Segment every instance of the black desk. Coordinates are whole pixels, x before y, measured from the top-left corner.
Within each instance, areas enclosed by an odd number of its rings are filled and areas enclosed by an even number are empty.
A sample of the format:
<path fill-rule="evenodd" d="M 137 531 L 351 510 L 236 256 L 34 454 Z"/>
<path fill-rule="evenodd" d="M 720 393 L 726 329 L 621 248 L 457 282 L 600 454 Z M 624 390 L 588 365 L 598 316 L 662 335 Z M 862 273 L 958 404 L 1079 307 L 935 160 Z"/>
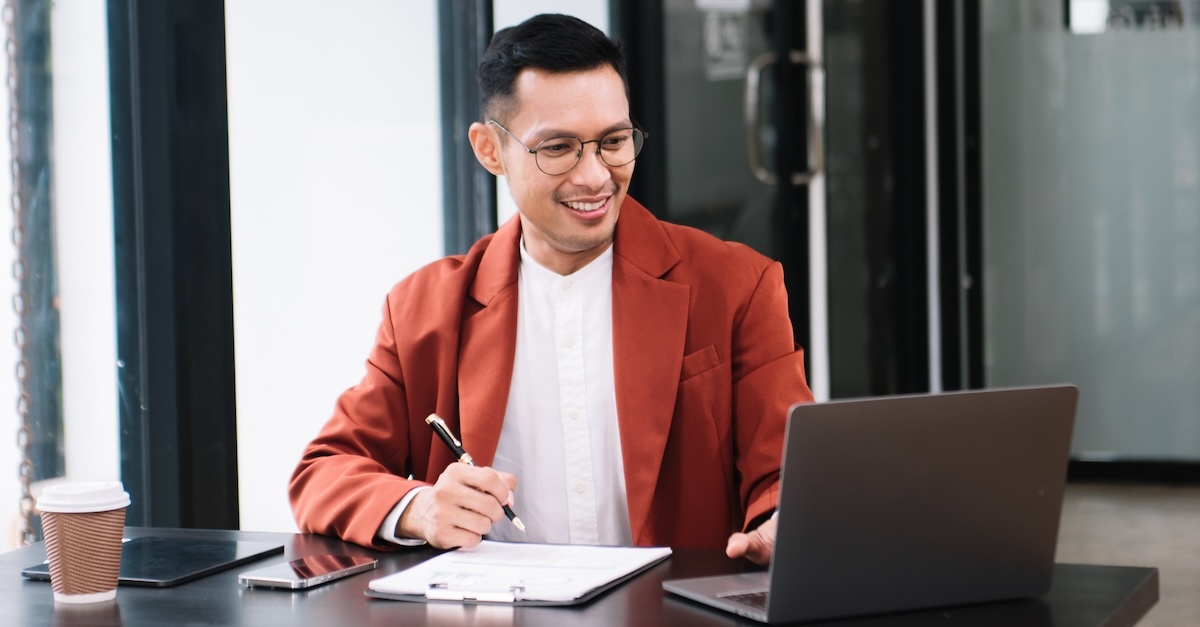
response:
<path fill-rule="evenodd" d="M 436 553 L 428 548 L 382 554 L 322 536 L 268 533 L 127 528 L 127 538 L 145 535 L 207 537 L 284 543 L 286 555 L 277 555 L 173 588 L 159 589 L 121 586 L 114 602 L 76 608 L 55 605 L 49 583 L 28 581 L 19 574 L 20 569 L 45 559 L 40 543 L 0 555 L 0 625 L 25 626 L 119 625 L 134 626 L 193 625 L 333 626 L 368 625 L 415 627 L 425 625 L 509 626 L 634 625 L 661 626 L 760 625 L 671 596 L 661 590 L 662 579 L 728 573 L 747 567 L 715 551 L 677 550 L 670 559 L 586 605 L 574 608 L 524 608 L 395 602 L 369 599 L 363 595 L 370 580 L 406 568 Z M 1102 566 L 1057 565 L 1052 591 L 1043 599 L 966 607 L 824 623 L 840 627 L 951 626 L 965 625 L 1085 627 L 1133 625 L 1158 601 L 1158 569 Z M 380 569 L 305 591 L 297 592 L 241 588 L 237 580 L 238 572 L 305 555 L 327 552 L 378 556 Z"/>

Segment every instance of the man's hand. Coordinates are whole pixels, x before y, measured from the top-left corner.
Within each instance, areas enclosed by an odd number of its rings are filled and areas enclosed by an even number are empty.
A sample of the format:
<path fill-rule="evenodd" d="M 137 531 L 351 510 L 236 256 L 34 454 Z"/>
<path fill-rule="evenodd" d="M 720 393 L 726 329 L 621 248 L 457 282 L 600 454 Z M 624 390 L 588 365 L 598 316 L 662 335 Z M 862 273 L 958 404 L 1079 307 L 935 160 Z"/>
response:
<path fill-rule="evenodd" d="M 437 548 L 470 547 L 478 545 L 493 524 L 504 518 L 503 505 L 510 504 L 517 481 L 515 476 L 485 467 L 476 467 L 461 463 L 452 463 L 441 475 L 434 486 L 415 495 L 401 516 L 397 528 L 397 536 L 422 539 Z"/>
<path fill-rule="evenodd" d="M 776 536 L 776 520 L 772 517 L 748 533 L 735 533 L 731 535 L 728 541 L 726 550 L 727 556 L 734 559 L 744 557 L 758 564 L 768 564 L 771 558 Z"/>

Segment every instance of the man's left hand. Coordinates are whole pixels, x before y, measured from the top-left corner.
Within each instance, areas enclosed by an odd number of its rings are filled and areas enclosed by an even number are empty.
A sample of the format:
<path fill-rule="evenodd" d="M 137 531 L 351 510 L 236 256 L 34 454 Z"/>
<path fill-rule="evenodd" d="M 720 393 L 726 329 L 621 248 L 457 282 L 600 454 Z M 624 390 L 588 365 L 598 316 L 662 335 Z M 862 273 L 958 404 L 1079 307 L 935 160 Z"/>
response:
<path fill-rule="evenodd" d="M 772 517 L 748 533 L 733 533 L 728 540 L 726 551 L 727 556 L 734 559 L 744 557 L 759 565 L 769 563 L 775 542 L 776 530 L 776 520 Z"/>

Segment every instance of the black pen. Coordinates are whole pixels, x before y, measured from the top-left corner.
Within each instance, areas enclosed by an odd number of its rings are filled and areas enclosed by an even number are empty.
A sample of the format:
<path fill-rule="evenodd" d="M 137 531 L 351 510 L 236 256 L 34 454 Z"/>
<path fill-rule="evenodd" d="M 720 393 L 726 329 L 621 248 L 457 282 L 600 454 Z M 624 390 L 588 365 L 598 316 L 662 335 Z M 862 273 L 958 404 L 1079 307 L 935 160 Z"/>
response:
<path fill-rule="evenodd" d="M 459 462 L 475 466 L 473 459 L 462 447 L 461 442 L 450 433 L 443 419 L 435 414 L 430 414 L 425 420 L 437 435 L 446 445 Z M 506 515 L 518 529 L 524 532 L 526 528 L 508 504 L 503 504 L 503 510 Z"/>

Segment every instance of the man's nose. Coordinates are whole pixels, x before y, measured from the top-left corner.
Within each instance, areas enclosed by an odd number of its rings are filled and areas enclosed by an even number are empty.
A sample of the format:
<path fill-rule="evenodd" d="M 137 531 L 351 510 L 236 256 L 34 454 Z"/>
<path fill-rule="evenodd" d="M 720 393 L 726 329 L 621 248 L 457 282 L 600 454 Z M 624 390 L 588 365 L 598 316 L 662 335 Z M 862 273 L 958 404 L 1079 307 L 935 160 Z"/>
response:
<path fill-rule="evenodd" d="M 581 147 L 582 152 L 579 163 L 571 170 L 572 182 L 594 188 L 598 187 L 594 183 L 606 181 L 612 176 L 608 165 L 602 160 L 598 143 L 593 146 L 590 141 Z"/>

